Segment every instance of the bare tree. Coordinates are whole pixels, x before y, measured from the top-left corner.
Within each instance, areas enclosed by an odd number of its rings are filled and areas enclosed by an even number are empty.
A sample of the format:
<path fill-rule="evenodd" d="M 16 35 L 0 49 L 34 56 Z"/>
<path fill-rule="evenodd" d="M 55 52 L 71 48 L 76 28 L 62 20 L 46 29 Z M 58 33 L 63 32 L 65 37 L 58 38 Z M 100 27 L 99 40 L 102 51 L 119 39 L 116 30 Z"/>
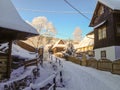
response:
<path fill-rule="evenodd" d="M 30 37 L 28 41 L 32 43 L 31 44 L 36 48 L 34 49 L 37 49 L 41 46 L 45 46 L 45 45 L 50 43 L 52 41 L 52 37 L 55 37 L 57 32 L 55 27 L 54 27 L 53 23 L 49 22 L 47 18 L 43 16 L 38 16 L 40 17 L 36 17 L 31 21 L 33 22 L 28 22 L 27 20 L 27 22 L 32 25 L 32 26 L 36 28 L 40 35 L 36 37 L 31 38 Z"/>
<path fill-rule="evenodd" d="M 55 36 L 57 32 L 55 27 L 54 26 L 51 22 L 49 22 L 47 18 L 43 16 L 38 16 L 40 17 L 36 17 L 32 20 L 31 25 L 37 29 L 41 35 L 48 36 L 46 37 L 51 37 Z M 29 22 L 28 21 L 28 23 L 29 23 Z"/>
<path fill-rule="evenodd" d="M 74 40 L 77 41 L 81 41 L 82 37 L 82 30 L 78 27 L 76 27 L 73 33 Z"/>

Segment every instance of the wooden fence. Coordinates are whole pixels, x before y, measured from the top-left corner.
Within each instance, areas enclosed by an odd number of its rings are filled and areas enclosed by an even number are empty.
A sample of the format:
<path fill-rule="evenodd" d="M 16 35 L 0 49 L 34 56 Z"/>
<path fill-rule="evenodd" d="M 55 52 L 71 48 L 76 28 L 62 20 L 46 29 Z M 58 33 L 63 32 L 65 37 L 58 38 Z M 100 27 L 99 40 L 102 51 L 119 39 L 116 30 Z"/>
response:
<path fill-rule="evenodd" d="M 86 66 L 94 68 L 105 71 L 108 71 L 114 74 L 119 74 L 120 76 L 120 60 L 112 61 L 111 61 L 107 59 L 96 60 L 95 58 L 91 58 L 87 60 L 83 60 L 85 61 L 84 62 L 78 58 L 69 56 L 68 55 L 67 60 L 77 64 L 82 65 L 82 63 L 84 63 L 86 61 Z"/>
<path fill-rule="evenodd" d="M 112 65 L 113 65 L 112 61 L 108 60 L 109 59 L 105 59 L 103 60 L 99 60 L 98 63 L 98 68 L 99 70 L 108 71 L 112 72 L 112 68 L 113 70 Z"/>
<path fill-rule="evenodd" d="M 82 61 L 78 58 L 70 56 L 66 58 L 68 59 L 67 60 L 80 65 L 82 64 Z"/>
<path fill-rule="evenodd" d="M 54 74 L 50 76 L 40 83 L 32 85 L 31 88 L 31 90 L 56 90 L 56 77 L 57 73 Z"/>
<path fill-rule="evenodd" d="M 8 62 L 7 64 L 8 58 L 8 54 L 4 54 L 0 53 L 0 80 L 4 79 L 5 78 L 6 78 L 8 70 L 7 65 L 8 67 Z"/>
<path fill-rule="evenodd" d="M 119 74 L 120 76 L 120 60 L 117 60 L 113 62 L 113 64 L 112 69 L 113 67 L 112 73 L 117 74 Z"/>
<path fill-rule="evenodd" d="M 85 62 L 87 62 L 86 66 L 96 68 L 97 69 L 98 68 L 98 64 L 96 59 L 94 58 L 90 58 L 90 59 Z"/>
<path fill-rule="evenodd" d="M 29 66 L 34 66 L 32 65 L 38 66 L 39 61 L 37 59 L 33 59 L 31 60 L 25 61 L 24 64 L 24 68 L 28 67 Z"/>

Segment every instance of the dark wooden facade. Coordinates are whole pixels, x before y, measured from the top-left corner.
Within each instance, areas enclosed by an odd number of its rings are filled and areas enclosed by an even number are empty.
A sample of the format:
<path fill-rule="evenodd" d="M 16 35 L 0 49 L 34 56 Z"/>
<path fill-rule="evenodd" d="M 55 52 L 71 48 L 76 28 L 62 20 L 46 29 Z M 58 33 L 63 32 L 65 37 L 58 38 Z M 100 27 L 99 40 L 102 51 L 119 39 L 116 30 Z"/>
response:
<path fill-rule="evenodd" d="M 103 47 L 114 46 L 120 46 L 120 33 L 118 36 L 117 34 L 117 30 L 116 25 L 119 24 L 120 24 L 120 10 L 113 10 L 107 6 L 99 2 L 98 3 L 97 5 L 91 21 L 90 26 L 93 27 L 97 27 L 95 28 L 94 29 L 95 38 L 94 41 L 94 49 Z M 103 26 L 106 26 L 106 38 L 99 40 L 98 29 Z M 99 12 L 101 8 L 102 6 L 104 10 L 102 11 L 105 11 L 101 14 L 99 14 Z M 103 24 L 99 25 L 101 23 Z M 95 26 L 98 25 L 98 27 Z M 105 22 L 103 23 L 101 22 Z"/>

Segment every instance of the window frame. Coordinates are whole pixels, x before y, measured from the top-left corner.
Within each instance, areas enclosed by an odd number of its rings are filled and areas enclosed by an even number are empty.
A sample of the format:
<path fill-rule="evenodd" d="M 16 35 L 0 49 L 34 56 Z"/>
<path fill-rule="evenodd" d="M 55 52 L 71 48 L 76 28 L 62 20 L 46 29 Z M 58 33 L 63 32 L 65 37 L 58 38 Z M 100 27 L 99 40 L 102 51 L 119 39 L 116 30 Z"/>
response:
<path fill-rule="evenodd" d="M 120 23 L 118 23 L 116 24 L 116 36 L 120 36 Z M 118 27 L 119 27 L 119 30 L 118 30 Z M 119 25 L 119 26 L 118 26 Z"/>
<path fill-rule="evenodd" d="M 106 50 L 102 50 L 101 53 L 101 59 L 106 59 Z"/>
<path fill-rule="evenodd" d="M 106 25 L 104 25 L 98 28 L 98 40 L 101 40 L 107 38 L 107 30 Z"/>

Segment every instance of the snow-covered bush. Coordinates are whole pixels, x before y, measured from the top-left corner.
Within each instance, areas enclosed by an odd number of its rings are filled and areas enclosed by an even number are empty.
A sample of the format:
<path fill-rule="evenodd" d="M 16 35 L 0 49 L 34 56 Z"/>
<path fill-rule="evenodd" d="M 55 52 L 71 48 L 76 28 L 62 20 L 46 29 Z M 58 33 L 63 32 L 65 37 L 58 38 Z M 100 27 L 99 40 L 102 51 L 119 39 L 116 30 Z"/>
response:
<path fill-rule="evenodd" d="M 74 47 L 72 43 L 70 42 L 66 45 L 65 52 L 65 53 L 69 55 L 73 55 L 74 49 Z"/>

